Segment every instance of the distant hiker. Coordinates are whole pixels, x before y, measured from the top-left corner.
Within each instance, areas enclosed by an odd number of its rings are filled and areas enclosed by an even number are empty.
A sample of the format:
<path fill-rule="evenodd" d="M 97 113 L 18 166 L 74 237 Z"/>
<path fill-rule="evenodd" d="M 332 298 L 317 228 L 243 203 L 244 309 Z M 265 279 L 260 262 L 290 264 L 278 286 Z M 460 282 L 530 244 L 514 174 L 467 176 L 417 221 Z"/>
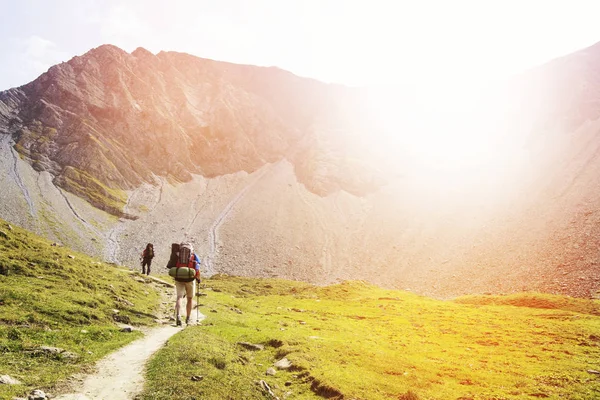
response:
<path fill-rule="evenodd" d="M 142 272 L 142 274 L 146 274 L 146 268 L 145 268 L 147 265 L 147 275 L 151 274 L 150 273 L 151 266 L 152 260 L 154 257 L 153 243 L 148 243 L 146 247 L 140 256 L 141 260 Z"/>
<path fill-rule="evenodd" d="M 181 327 L 182 323 L 180 313 L 180 301 L 183 297 L 187 297 L 186 310 L 186 324 L 189 324 L 192 307 L 192 302 L 196 288 L 195 286 L 196 282 L 200 283 L 200 268 L 201 262 L 198 256 L 194 253 L 193 246 L 189 243 L 182 243 L 178 245 L 173 243 L 171 257 L 167 266 L 169 268 L 169 274 L 175 278 L 176 296 L 176 302 L 175 306 L 176 316 L 176 325 Z"/>

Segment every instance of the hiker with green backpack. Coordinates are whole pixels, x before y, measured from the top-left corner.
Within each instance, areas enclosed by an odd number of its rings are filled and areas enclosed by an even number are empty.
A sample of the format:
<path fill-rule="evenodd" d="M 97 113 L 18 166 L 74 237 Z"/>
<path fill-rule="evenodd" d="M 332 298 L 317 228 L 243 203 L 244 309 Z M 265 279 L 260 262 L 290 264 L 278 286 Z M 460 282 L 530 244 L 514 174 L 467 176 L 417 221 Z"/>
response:
<path fill-rule="evenodd" d="M 176 290 L 176 302 L 175 306 L 176 318 L 176 325 L 181 327 L 182 323 L 180 313 L 180 301 L 183 297 L 187 297 L 186 310 L 186 325 L 190 323 L 190 318 L 194 293 L 196 289 L 195 284 L 200 282 L 200 268 L 201 262 L 198 256 L 194 253 L 193 246 L 189 243 L 183 243 L 179 244 L 172 244 L 171 257 L 167 265 L 169 269 L 169 275 L 174 277 Z"/>

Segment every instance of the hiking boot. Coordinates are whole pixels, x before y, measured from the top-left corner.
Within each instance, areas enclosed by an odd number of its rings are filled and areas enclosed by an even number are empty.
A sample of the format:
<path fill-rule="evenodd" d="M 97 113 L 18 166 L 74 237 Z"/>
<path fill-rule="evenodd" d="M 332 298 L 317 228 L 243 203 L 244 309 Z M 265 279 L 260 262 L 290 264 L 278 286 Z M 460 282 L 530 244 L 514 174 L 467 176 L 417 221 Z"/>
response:
<path fill-rule="evenodd" d="M 186 319 L 186 325 L 189 325 L 190 323 L 190 319 L 188 316 Z"/>
<path fill-rule="evenodd" d="M 176 326 L 182 326 L 182 323 L 181 318 L 178 317 L 176 321 Z"/>

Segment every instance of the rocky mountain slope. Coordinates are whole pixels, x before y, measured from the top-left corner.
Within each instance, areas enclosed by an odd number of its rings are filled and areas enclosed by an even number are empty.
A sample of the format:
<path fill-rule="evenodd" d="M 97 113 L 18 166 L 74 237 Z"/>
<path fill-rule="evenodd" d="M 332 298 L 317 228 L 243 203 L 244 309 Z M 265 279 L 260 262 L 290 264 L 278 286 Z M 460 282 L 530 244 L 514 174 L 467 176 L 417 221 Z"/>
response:
<path fill-rule="evenodd" d="M 338 187 L 363 194 L 368 185 L 355 176 L 338 176 L 328 171 L 321 176 L 311 170 L 320 160 L 304 155 L 318 138 L 318 131 L 334 119 L 341 100 L 354 96 L 348 89 L 299 78 L 283 70 L 223 63 L 171 52 L 164 52 L 154 55 L 141 48 L 129 54 L 113 46 L 105 45 L 52 68 L 30 84 L 3 92 L 0 98 L 1 131 L 14 136 L 17 150 L 37 170 L 52 173 L 56 185 L 90 201 L 95 206 L 117 215 L 126 200 L 122 190 L 132 189 L 143 183 L 157 183 L 156 176 L 165 177 L 174 182 L 191 181 L 191 173 L 211 177 L 240 171 L 253 172 L 264 164 L 285 158 L 293 159 L 302 181 L 315 192 L 327 194 Z"/>
<path fill-rule="evenodd" d="M 59 241 L 134 267 L 145 243 L 154 242 L 157 253 L 153 271 L 164 268 L 171 241 L 192 240 L 204 260 L 205 273 L 221 272 L 253 276 L 274 276 L 324 283 L 347 279 L 360 279 L 440 297 L 470 293 L 538 290 L 592 297 L 600 288 L 597 176 L 600 168 L 596 98 L 600 91 L 595 71 L 600 71 L 600 51 L 596 46 L 552 62 L 520 76 L 482 102 L 478 123 L 468 123 L 478 138 L 494 137 L 489 155 L 466 168 L 448 167 L 442 154 L 426 163 L 402 144 L 421 134 L 418 127 L 443 118 L 433 114 L 414 125 L 405 123 L 412 117 L 401 92 L 388 96 L 388 127 L 372 108 L 378 100 L 365 90 L 328 85 L 277 69 L 229 64 L 166 51 L 154 55 L 140 48 L 129 54 L 113 46 L 102 46 L 53 68 L 26 86 L 0 92 L 0 216 Z M 446 123 L 447 153 L 452 153 L 452 135 L 460 129 Z M 388 142 L 378 141 L 386 127 L 388 131 Z M 427 143 L 424 149 L 433 149 L 437 143 Z"/>

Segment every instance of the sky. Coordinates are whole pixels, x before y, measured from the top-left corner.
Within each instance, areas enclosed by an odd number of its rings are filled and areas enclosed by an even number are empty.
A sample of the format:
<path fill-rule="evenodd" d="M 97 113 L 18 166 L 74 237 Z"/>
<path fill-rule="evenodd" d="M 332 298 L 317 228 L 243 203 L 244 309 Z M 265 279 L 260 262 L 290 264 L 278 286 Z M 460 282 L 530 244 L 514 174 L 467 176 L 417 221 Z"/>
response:
<path fill-rule="evenodd" d="M 418 84 L 435 89 L 445 85 L 451 87 L 474 86 L 504 78 L 600 41 L 600 24 L 596 21 L 600 5 L 596 1 L 582 0 L 451 0 L 355 0 L 189 0 L 0 0 L 2 12 L 0 19 L 0 90 L 22 85 L 33 80 L 52 66 L 103 44 L 112 44 L 130 52 L 141 46 L 155 53 L 162 50 L 186 52 L 200 57 L 246 64 L 280 67 L 301 76 L 353 86 L 377 86 Z"/>

